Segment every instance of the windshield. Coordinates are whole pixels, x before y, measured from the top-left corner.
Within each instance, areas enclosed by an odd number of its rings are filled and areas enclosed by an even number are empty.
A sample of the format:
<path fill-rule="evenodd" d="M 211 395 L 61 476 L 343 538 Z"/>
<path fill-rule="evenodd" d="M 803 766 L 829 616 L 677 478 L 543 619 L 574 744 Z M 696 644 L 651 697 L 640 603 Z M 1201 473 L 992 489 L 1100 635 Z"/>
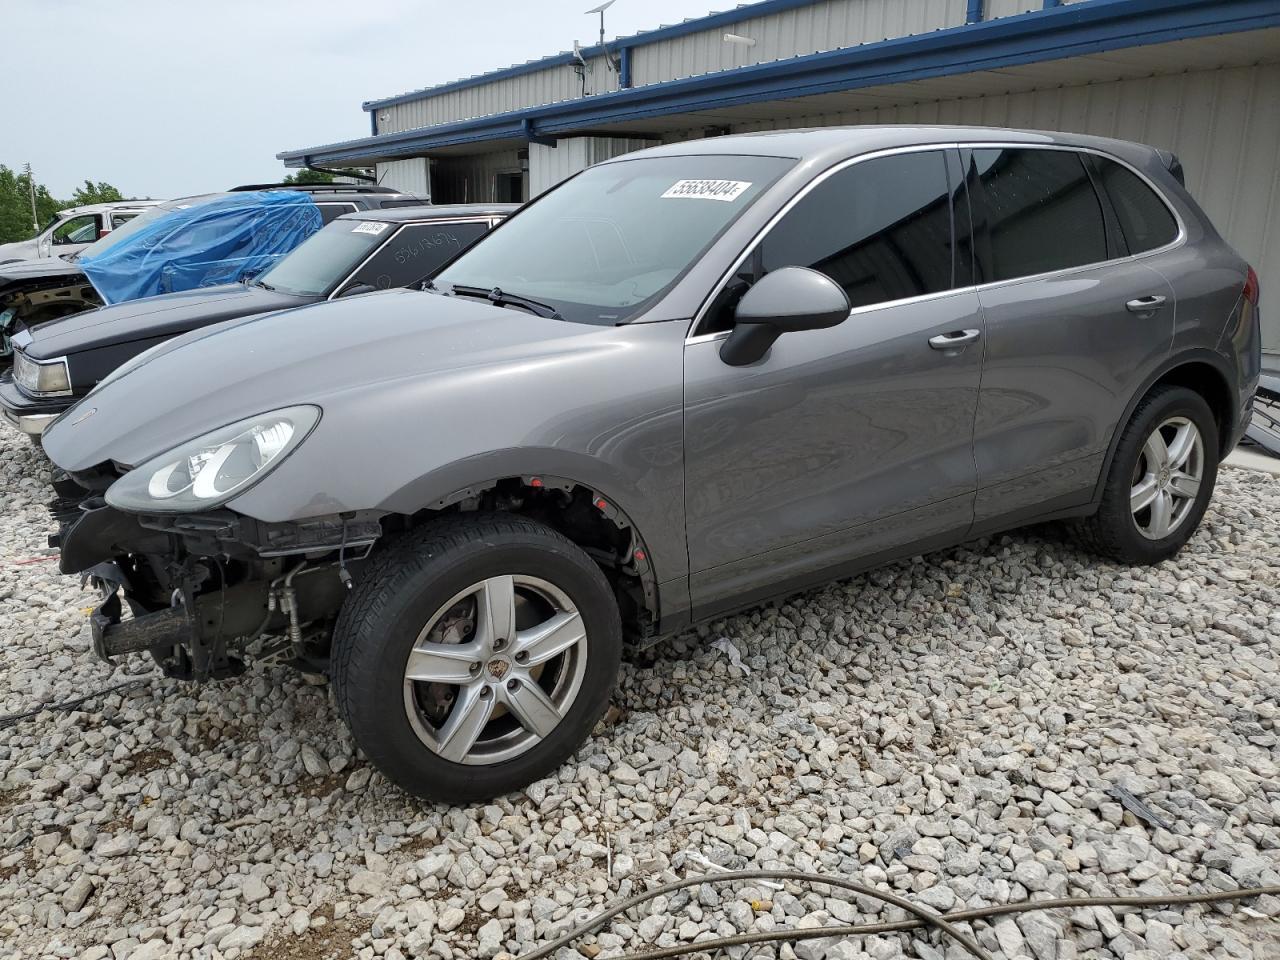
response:
<path fill-rule="evenodd" d="M 614 325 L 636 316 L 667 291 L 725 229 L 795 161 L 781 158 L 723 155 L 643 158 L 594 166 L 536 202 L 446 267 L 434 280 L 437 287 L 500 288 L 504 293 L 533 298 L 550 306 L 569 321 Z"/>
<path fill-rule="evenodd" d="M 395 230 L 395 224 L 384 222 L 338 219 L 321 229 L 265 272 L 256 282 L 271 289 L 301 296 L 325 296 Z"/>

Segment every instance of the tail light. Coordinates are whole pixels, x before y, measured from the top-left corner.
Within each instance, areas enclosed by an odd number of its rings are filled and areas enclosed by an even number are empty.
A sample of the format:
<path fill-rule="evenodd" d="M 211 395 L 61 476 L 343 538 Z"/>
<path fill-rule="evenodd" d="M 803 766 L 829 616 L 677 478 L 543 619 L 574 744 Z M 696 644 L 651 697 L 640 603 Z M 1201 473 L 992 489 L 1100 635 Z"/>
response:
<path fill-rule="evenodd" d="M 1260 294 L 1260 285 L 1258 277 L 1254 269 L 1250 266 L 1247 271 L 1246 281 L 1243 290 L 1243 295 L 1255 308 L 1258 306 Z"/>

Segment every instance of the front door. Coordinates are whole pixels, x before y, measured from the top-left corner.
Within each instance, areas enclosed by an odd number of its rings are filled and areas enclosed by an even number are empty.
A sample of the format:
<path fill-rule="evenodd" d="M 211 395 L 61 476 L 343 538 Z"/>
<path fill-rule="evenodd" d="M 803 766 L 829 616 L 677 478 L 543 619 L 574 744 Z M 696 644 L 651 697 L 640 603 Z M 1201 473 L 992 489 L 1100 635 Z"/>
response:
<path fill-rule="evenodd" d="M 779 220 L 745 259 L 704 324 L 686 344 L 686 491 L 691 593 L 695 616 L 708 616 L 768 595 L 783 593 L 912 546 L 924 549 L 964 534 L 972 520 L 975 479 L 972 430 L 981 373 L 983 321 L 966 257 L 954 256 L 952 195 L 963 187 L 946 150 L 900 153 L 853 163 L 822 179 Z M 728 366 L 718 356 L 735 297 L 770 270 L 787 265 L 811 266 L 842 285 L 855 309 L 835 328 L 784 334 L 761 361 L 744 367 Z"/>

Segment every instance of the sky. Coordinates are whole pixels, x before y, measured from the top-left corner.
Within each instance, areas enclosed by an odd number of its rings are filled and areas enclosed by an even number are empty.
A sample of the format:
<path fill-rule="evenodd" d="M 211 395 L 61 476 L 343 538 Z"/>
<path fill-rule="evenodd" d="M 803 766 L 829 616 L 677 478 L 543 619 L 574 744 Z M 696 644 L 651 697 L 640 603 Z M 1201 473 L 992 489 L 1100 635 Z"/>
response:
<path fill-rule="evenodd" d="M 369 135 L 369 120 L 360 103 L 567 50 L 576 38 L 586 46 L 598 39 L 598 17 L 583 15 L 597 0 L 357 0 L 255 0 L 4 0 L 6 94 L 0 98 L 0 163 L 18 170 L 26 162 L 56 197 L 66 198 L 86 179 L 110 182 L 128 197 L 173 197 L 223 189 L 239 183 L 276 181 L 286 172 L 275 153 Z M 735 0 L 711 7 L 712 0 L 618 0 L 605 14 L 609 39 L 734 6 Z"/>

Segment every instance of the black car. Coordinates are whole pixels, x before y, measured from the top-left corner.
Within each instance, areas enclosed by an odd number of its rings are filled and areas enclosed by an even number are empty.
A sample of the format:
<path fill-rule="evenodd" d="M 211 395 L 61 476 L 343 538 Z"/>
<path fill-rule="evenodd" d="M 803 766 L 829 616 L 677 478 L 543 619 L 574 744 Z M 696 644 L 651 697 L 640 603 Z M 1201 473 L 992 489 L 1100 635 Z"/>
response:
<path fill-rule="evenodd" d="M 15 334 L 12 372 L 0 375 L 0 410 L 7 421 L 24 433 L 37 437 L 47 424 L 127 360 L 172 337 L 226 320 L 307 305 L 318 301 L 414 284 L 480 238 L 516 208 L 516 204 L 471 204 L 467 205 L 391 207 L 341 215 L 254 280 L 168 294 L 87 310 Z"/>
<path fill-rule="evenodd" d="M 425 203 L 422 199 L 387 187 L 362 184 L 247 184 L 232 188 L 227 194 L 215 193 L 164 201 L 153 206 L 76 254 L 0 263 L 0 372 L 9 366 L 12 337 L 20 330 L 99 306 L 104 301 L 78 264 L 81 255 L 96 256 L 170 212 L 228 194 L 264 190 L 289 190 L 311 194 L 325 225 L 345 213 Z"/>

